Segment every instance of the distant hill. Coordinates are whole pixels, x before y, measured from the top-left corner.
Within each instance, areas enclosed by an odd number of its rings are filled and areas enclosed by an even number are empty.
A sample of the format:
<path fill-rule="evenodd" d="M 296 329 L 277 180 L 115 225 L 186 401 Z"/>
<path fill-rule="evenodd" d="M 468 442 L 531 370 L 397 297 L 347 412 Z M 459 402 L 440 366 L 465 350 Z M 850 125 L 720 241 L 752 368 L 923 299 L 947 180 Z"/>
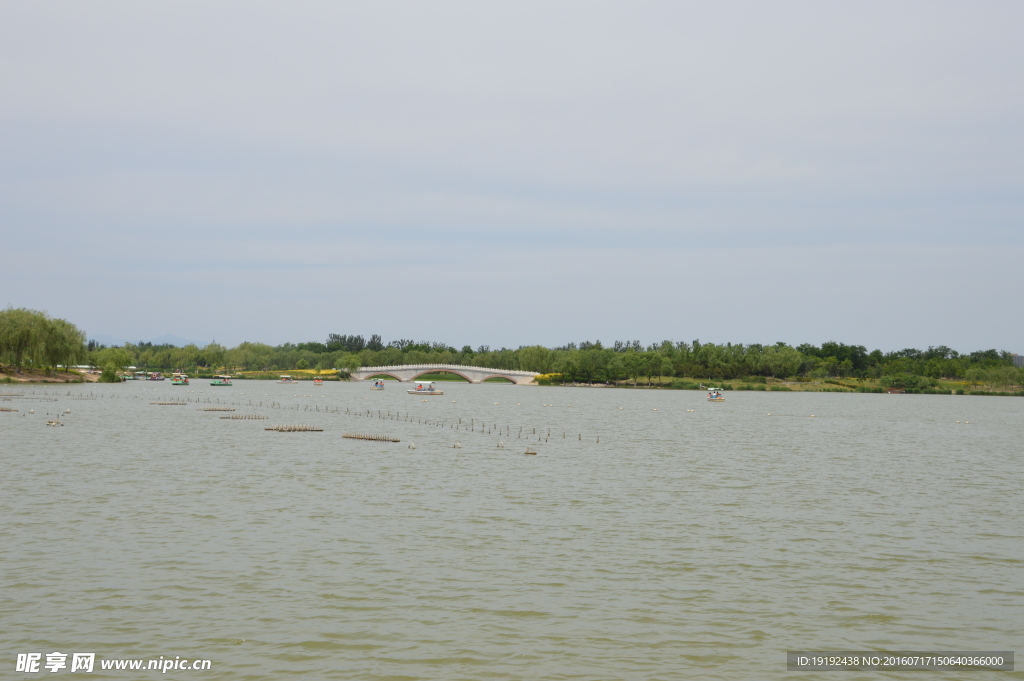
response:
<path fill-rule="evenodd" d="M 181 347 L 191 344 L 201 346 L 206 345 L 170 334 L 166 334 L 161 336 L 150 339 L 139 339 L 132 341 L 103 334 L 89 335 L 89 339 L 105 346 L 114 347 L 122 346 L 128 342 L 136 343 L 141 342 L 149 342 L 155 345 L 162 345 L 166 344 Z"/>

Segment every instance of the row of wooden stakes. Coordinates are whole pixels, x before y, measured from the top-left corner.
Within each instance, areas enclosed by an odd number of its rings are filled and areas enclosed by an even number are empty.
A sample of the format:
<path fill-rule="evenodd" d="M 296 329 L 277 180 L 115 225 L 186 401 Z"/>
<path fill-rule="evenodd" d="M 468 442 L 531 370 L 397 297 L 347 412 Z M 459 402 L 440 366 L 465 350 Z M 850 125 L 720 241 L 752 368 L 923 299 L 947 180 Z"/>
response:
<path fill-rule="evenodd" d="M 389 442 L 400 442 L 399 438 L 383 435 L 366 434 L 348 433 L 343 434 L 343 438 L 354 439 Z"/>

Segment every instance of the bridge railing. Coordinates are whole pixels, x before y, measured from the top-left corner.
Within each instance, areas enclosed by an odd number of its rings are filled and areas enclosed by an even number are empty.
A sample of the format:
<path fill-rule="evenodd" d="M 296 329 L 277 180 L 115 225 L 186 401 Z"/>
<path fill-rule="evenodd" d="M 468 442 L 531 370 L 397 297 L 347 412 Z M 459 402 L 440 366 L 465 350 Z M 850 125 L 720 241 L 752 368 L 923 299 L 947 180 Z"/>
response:
<path fill-rule="evenodd" d="M 355 370 L 359 372 L 376 371 L 393 371 L 410 370 L 433 369 L 437 370 L 472 371 L 488 372 L 496 374 L 527 376 L 537 376 L 537 372 L 524 371 L 520 370 L 508 370 L 470 365 L 434 364 L 421 364 L 417 365 L 400 365 L 369 367 L 361 367 Z"/>

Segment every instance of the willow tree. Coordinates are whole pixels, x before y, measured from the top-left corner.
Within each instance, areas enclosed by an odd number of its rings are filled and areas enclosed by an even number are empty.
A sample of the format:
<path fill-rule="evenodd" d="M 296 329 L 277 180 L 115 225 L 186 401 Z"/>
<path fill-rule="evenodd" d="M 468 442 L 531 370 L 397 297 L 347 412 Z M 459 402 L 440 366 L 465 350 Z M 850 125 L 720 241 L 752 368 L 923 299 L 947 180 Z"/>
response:
<path fill-rule="evenodd" d="M 48 367 L 54 369 L 59 365 L 69 366 L 86 356 L 85 334 L 67 320 L 50 318 L 46 313 L 29 309 L 10 307 L 0 312 L 0 361 L 6 360 L 20 371 L 27 363 L 37 368 Z"/>
<path fill-rule="evenodd" d="M 40 325 L 40 359 L 54 371 L 60 364 L 68 369 L 87 355 L 85 334 L 73 324 L 63 319 L 46 319 Z"/>
<path fill-rule="evenodd" d="M 15 366 L 20 373 L 26 359 L 37 342 L 40 321 L 45 318 L 42 313 L 24 308 L 17 308 L 9 307 L 0 313 L 0 356 Z"/>

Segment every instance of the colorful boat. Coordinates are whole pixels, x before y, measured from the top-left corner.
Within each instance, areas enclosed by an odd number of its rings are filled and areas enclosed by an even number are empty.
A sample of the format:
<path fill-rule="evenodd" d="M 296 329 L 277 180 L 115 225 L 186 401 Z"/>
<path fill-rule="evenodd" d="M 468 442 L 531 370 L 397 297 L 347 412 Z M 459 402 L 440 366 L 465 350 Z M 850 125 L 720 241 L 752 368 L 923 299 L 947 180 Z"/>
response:
<path fill-rule="evenodd" d="M 384 382 L 382 379 L 376 379 L 371 386 L 371 390 L 385 390 Z"/>
<path fill-rule="evenodd" d="M 281 375 L 277 383 L 286 384 L 293 384 L 298 382 L 289 375 Z"/>
<path fill-rule="evenodd" d="M 154 381 L 162 381 L 166 378 L 162 376 L 160 372 L 152 372 L 148 375 L 147 380 Z"/>
<path fill-rule="evenodd" d="M 313 379 L 313 385 L 316 386 L 322 386 L 323 384 L 323 379 L 318 377 Z"/>
<path fill-rule="evenodd" d="M 443 391 L 436 389 L 432 384 L 428 384 L 425 386 L 422 384 L 418 384 L 416 389 L 412 390 L 407 390 L 407 394 L 426 395 L 444 395 Z"/>
<path fill-rule="evenodd" d="M 180 373 L 176 373 L 172 375 L 172 385 L 189 385 L 188 376 L 184 374 Z"/>
<path fill-rule="evenodd" d="M 232 384 L 231 377 L 227 375 L 221 376 L 216 376 L 210 384 L 212 386 L 231 386 Z"/>
<path fill-rule="evenodd" d="M 724 402 L 725 398 L 718 389 L 709 389 L 707 400 L 710 402 Z"/>

